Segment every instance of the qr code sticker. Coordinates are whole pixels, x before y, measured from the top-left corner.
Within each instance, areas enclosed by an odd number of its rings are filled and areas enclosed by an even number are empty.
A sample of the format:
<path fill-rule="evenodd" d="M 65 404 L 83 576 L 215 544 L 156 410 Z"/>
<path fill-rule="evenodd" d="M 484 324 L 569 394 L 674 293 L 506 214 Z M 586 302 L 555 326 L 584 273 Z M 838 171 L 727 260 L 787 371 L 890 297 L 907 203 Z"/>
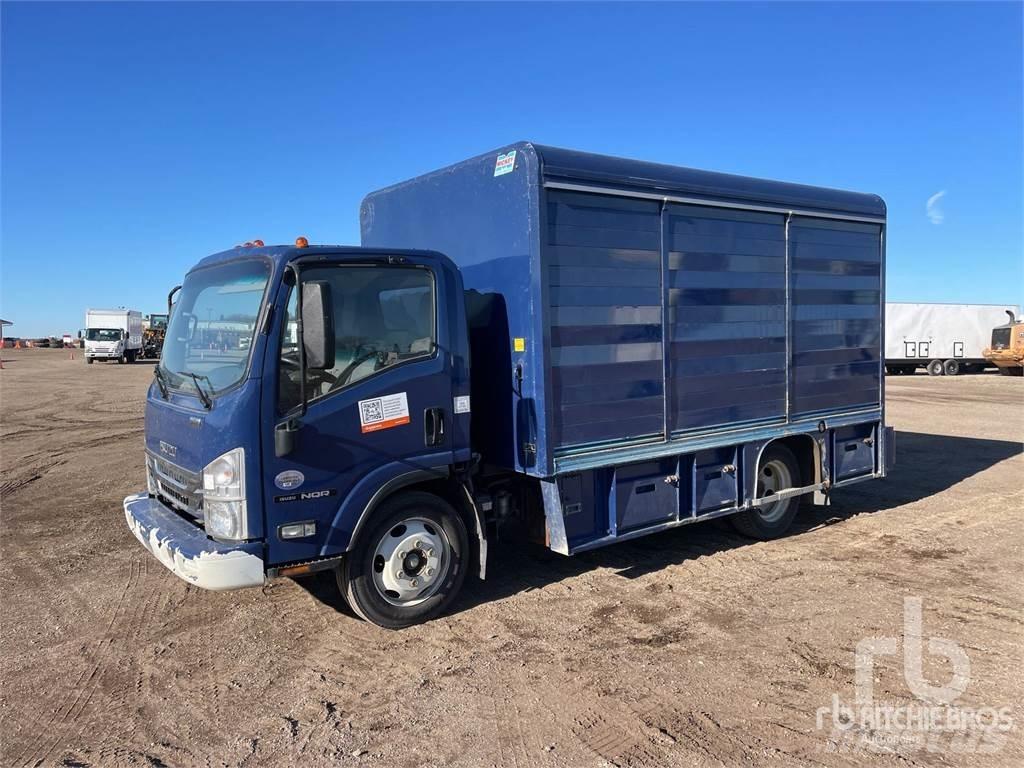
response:
<path fill-rule="evenodd" d="M 377 422 L 383 420 L 383 410 L 381 400 L 375 400 L 361 401 L 360 404 L 362 420 L 363 424 Z"/>
<path fill-rule="evenodd" d="M 410 423 L 410 418 L 406 392 L 401 392 L 361 401 L 358 404 L 362 432 L 365 433 L 388 429 Z"/>

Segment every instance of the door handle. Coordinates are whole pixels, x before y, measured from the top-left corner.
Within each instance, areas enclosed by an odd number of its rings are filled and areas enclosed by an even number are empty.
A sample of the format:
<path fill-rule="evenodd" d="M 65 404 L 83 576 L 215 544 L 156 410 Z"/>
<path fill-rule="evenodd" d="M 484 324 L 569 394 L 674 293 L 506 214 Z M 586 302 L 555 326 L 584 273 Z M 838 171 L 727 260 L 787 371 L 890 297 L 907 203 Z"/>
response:
<path fill-rule="evenodd" d="M 441 408 L 427 408 L 424 413 L 425 445 L 429 447 L 443 444 L 445 436 L 444 417 L 444 410 Z"/>

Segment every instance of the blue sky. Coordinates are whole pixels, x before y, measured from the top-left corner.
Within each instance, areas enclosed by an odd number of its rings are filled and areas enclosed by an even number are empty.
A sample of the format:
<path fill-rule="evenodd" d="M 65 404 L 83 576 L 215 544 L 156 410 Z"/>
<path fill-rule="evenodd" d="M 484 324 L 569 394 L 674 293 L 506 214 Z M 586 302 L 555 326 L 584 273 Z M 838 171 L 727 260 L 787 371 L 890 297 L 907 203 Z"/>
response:
<path fill-rule="evenodd" d="M 889 207 L 888 292 L 890 300 L 1019 303 L 1024 299 L 1022 8 L 1021 4 L 568 4 L 120 4 L 3 3 L 2 10 L 2 212 L 0 315 L 17 323 L 8 333 L 30 336 L 78 331 L 87 306 L 125 306 L 159 312 L 168 291 L 201 256 L 256 237 L 275 244 L 305 233 L 314 242 L 358 243 L 358 201 L 371 190 L 520 139 L 695 167 L 872 192 L 885 196 Z"/>

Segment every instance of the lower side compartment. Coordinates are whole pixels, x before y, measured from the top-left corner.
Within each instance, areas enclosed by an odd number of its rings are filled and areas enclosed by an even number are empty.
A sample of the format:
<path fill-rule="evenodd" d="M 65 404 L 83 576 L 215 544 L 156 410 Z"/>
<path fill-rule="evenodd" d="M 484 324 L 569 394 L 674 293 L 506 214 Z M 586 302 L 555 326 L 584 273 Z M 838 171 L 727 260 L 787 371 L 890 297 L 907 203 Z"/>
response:
<path fill-rule="evenodd" d="M 636 462 L 626 462 L 568 473 L 541 481 L 549 546 L 555 551 L 570 554 L 667 528 L 736 512 L 758 506 L 757 473 L 764 450 L 773 444 L 783 444 L 795 457 L 799 472 L 785 491 L 827 494 L 832 487 L 881 476 L 892 466 L 893 432 L 878 420 L 832 428 L 819 426 L 813 432 L 785 433 L 737 443 L 732 443 Z"/>

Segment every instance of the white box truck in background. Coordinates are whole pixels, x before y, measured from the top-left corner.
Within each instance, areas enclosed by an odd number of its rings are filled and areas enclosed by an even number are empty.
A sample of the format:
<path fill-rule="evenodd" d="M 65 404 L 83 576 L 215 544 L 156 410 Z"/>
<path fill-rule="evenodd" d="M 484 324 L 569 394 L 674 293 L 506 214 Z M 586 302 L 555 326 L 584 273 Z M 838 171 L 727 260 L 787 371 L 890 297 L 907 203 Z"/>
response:
<path fill-rule="evenodd" d="M 115 360 L 119 363 L 134 362 L 136 358 L 142 357 L 143 335 L 142 313 L 134 310 L 118 309 L 87 309 L 84 334 L 84 355 L 87 363 L 91 364 L 96 360 Z"/>
<path fill-rule="evenodd" d="M 885 321 L 885 365 L 888 374 L 911 374 L 919 367 L 924 367 L 930 375 L 955 375 L 968 372 L 979 372 L 991 364 L 983 357 L 983 351 L 990 343 L 993 328 L 1005 322 L 1007 311 L 1016 311 L 1017 307 L 1010 305 L 920 303 L 903 303 L 887 302 Z"/>

